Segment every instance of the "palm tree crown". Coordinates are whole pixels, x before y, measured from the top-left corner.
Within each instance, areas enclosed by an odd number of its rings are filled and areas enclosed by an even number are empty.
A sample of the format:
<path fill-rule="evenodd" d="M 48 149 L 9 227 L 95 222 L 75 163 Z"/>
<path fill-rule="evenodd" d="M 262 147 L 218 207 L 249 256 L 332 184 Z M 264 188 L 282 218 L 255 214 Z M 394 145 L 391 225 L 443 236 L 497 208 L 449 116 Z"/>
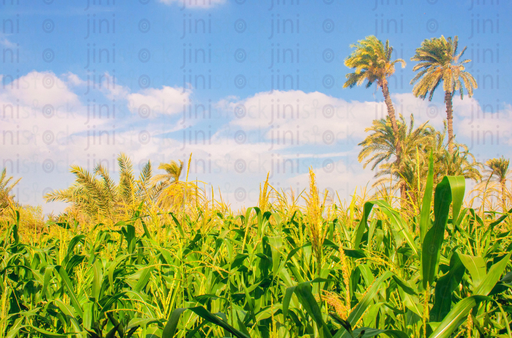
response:
<path fill-rule="evenodd" d="M 381 87 L 388 77 L 395 73 L 395 63 L 401 63 L 402 67 L 405 67 L 405 61 L 402 59 L 391 61 L 391 57 L 393 49 L 387 40 L 385 46 L 374 36 L 368 36 L 357 44 L 349 47 L 356 48 L 352 53 L 345 61 L 345 65 L 350 68 L 355 68 L 355 72 L 346 75 L 347 79 L 343 88 L 349 87 L 350 89 L 356 85 L 360 85 L 367 81 L 366 88 L 370 87 L 375 82 Z"/>
<path fill-rule="evenodd" d="M 157 197 L 157 204 L 162 208 L 174 211 L 185 208 L 186 204 L 193 205 L 197 205 L 199 196 L 198 186 L 196 181 L 188 181 L 188 170 L 186 180 L 181 182 L 180 178 L 183 170 L 183 161 L 179 160 L 179 162 L 172 160 L 168 163 L 161 163 L 157 169 L 164 169 L 165 173 L 154 176 L 152 181 L 154 186 L 158 189 L 159 193 Z M 187 168 L 190 169 L 191 155 L 188 164 Z"/>
<path fill-rule="evenodd" d="M 510 161 L 504 158 L 494 158 L 487 161 L 486 164 L 490 169 L 490 174 L 491 178 L 493 176 L 497 178 L 500 183 L 506 181 L 508 173 L 509 165 Z"/>
<path fill-rule="evenodd" d="M 75 165 L 71 167 L 71 171 L 76 177 L 74 184 L 69 188 L 62 190 L 56 190 L 49 193 L 44 196 L 46 201 L 60 201 L 67 202 L 72 204 L 70 211 L 77 211 L 82 212 L 91 217 L 96 217 L 99 215 L 115 215 L 113 214 L 125 215 L 136 210 L 142 204 L 147 205 L 158 192 L 157 189 L 150 186 L 150 182 L 152 175 L 152 167 L 149 160 L 141 171 L 139 179 L 135 179 L 133 172 L 133 167 L 130 159 L 124 154 L 120 154 L 118 158 L 118 163 L 120 170 L 120 176 L 119 183 L 116 184 L 105 167 L 100 164 L 91 172 L 79 166 Z"/>
<path fill-rule="evenodd" d="M 13 178 L 11 175 L 11 177 L 7 177 L 6 171 L 5 167 L 0 175 L 0 211 L 12 203 L 14 199 L 14 195 L 10 195 L 11 192 L 21 179 L 21 178 L 11 183 L 10 183 Z"/>
<path fill-rule="evenodd" d="M 374 177 L 382 177 L 373 186 L 377 186 L 395 179 L 397 183 L 395 187 L 401 188 L 401 204 L 404 205 L 407 192 L 415 186 L 412 183 L 415 178 L 416 168 L 414 162 L 419 149 L 422 154 L 426 152 L 425 147 L 429 142 L 430 139 L 435 133 L 434 129 L 425 122 L 418 127 L 414 129 L 414 117 L 411 113 L 411 121 L 409 127 L 401 114 L 399 123 L 398 121 L 399 132 L 397 141 L 387 118 L 387 119 L 374 120 L 372 126 L 365 130 L 372 132 L 359 145 L 363 147 L 357 159 L 361 162 L 366 159 L 362 168 L 373 162 L 372 166 L 372 170 L 376 168 L 380 169 Z M 400 163 L 395 162 L 389 162 L 392 158 L 397 156 L 397 143 L 402 145 L 401 154 L 402 158 Z"/>
<path fill-rule="evenodd" d="M 506 212 L 507 208 L 506 202 L 507 198 L 507 193 L 506 184 L 508 179 L 509 171 L 509 165 L 510 161 L 504 158 L 494 158 L 486 161 L 486 166 L 489 168 L 488 173 L 488 181 L 495 177 L 501 189 L 502 208 L 503 212 Z"/>

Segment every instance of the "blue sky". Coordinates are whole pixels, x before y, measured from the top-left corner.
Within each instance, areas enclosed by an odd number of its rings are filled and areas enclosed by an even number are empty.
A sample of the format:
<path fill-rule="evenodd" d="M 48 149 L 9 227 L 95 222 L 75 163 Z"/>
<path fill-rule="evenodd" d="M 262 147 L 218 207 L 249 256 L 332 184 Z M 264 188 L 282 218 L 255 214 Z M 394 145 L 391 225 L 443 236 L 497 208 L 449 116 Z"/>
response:
<path fill-rule="evenodd" d="M 45 212 L 63 210 L 64 204 L 44 204 L 42 197 L 46 192 L 67 187 L 74 180 L 68 169 L 74 163 L 91 169 L 101 160 L 114 172 L 116 155 L 125 151 L 134 161 L 137 167 L 149 159 L 153 164 L 186 158 L 193 152 L 191 175 L 221 190 L 224 198 L 235 206 L 256 204 L 259 184 L 270 170 L 273 186 L 300 190 L 306 187 L 308 167 L 314 167 L 321 188 L 337 191 L 342 199 L 349 197 L 357 186 L 365 186 L 375 173 L 357 162 L 358 147 L 373 119 L 384 117 L 385 111 L 382 94 L 376 87 L 341 89 L 348 70 L 342 62 L 351 51 L 350 45 L 371 34 L 388 41 L 395 49 L 395 58 L 404 58 L 407 63 L 390 81 L 390 90 L 398 112 L 408 118 L 412 112 L 418 122 L 429 120 L 438 128 L 442 128 L 444 115 L 443 92 L 436 93 L 432 102 L 418 100 L 412 96 L 409 81 L 413 77 L 411 56 L 425 38 L 458 35 L 460 48 L 467 46 L 465 57 L 472 59 L 467 68 L 480 84 L 473 97 L 455 101 L 455 131 L 458 141 L 467 143 L 479 161 L 503 155 L 510 158 L 511 101 L 507 94 L 511 92 L 510 1 L 498 0 L 437 1 L 376 0 L 372 1 L 240 0 L 132 0 L 33 1 L 1 0 L 0 5 L 0 120 L 0 163 L 13 177 L 23 177 L 15 193 L 21 203 L 42 204 Z"/>

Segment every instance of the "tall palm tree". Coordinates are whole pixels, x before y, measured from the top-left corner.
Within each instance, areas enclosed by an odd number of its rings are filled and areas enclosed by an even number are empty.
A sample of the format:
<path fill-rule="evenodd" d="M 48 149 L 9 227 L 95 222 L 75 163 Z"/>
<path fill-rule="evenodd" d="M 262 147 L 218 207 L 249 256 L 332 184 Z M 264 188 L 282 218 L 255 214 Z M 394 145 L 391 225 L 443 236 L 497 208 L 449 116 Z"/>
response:
<path fill-rule="evenodd" d="M 350 73 L 346 75 L 347 80 L 344 84 L 344 88 L 352 88 L 357 85 L 360 85 L 367 81 L 366 88 L 369 88 L 375 81 L 382 90 L 386 105 L 389 118 L 395 138 L 398 133 L 398 126 L 394 107 L 390 97 L 388 82 L 388 77 L 395 73 L 395 64 L 400 63 L 404 68 L 406 63 L 403 59 L 398 59 L 391 62 L 391 57 L 393 49 L 387 40 L 385 45 L 374 36 L 369 36 L 362 40 L 358 41 L 358 44 L 349 46 L 356 49 L 344 60 L 347 67 L 355 69 L 355 73 Z M 396 147 L 398 151 L 396 160 L 400 162 L 400 149 L 401 145 L 397 143 Z"/>
<path fill-rule="evenodd" d="M 452 99 L 455 92 L 459 89 L 462 100 L 465 87 L 470 98 L 473 93 L 473 88 L 477 88 L 477 84 L 472 75 L 465 70 L 464 64 L 472 60 L 460 60 L 467 47 L 466 47 L 457 55 L 458 41 L 457 35 L 454 39 L 442 37 L 438 38 L 427 39 L 423 41 L 421 47 L 416 49 L 416 53 L 410 60 L 420 62 L 414 66 L 413 71 L 419 71 L 411 81 L 411 85 L 417 82 L 413 89 L 413 94 L 417 97 L 424 99 L 429 95 L 429 100 L 431 100 L 435 91 L 442 81 L 445 94 L 444 101 L 446 105 L 446 110 L 448 126 L 448 149 L 451 154 L 454 150 L 453 119 L 453 108 Z"/>
<path fill-rule="evenodd" d="M 502 210 L 506 213 L 506 184 L 508 180 L 509 168 L 509 163 L 510 161 L 504 158 L 494 158 L 486 161 L 486 166 L 489 167 L 489 174 L 488 181 L 493 177 L 495 177 L 500 186 L 501 190 Z"/>
<path fill-rule="evenodd" d="M 416 159 L 418 148 L 422 153 L 427 151 L 423 148 L 429 143 L 429 139 L 436 133 L 427 121 L 414 130 L 414 117 L 411 113 L 411 121 L 409 127 L 401 114 L 398 124 L 398 140 L 387 118 L 373 121 L 372 127 L 367 128 L 365 132 L 372 132 L 359 145 L 363 147 L 357 159 L 361 162 L 366 159 L 363 165 L 364 169 L 369 164 L 373 162 L 372 170 L 378 167 L 379 170 L 374 177 L 383 177 L 373 185 L 376 186 L 389 181 L 390 177 L 398 182 L 397 185 L 400 189 L 402 202 L 405 202 L 408 190 L 415 186 L 412 182 L 415 170 L 413 164 Z M 400 162 L 390 161 L 392 158 L 397 156 L 397 145 L 402 144 L 402 158 Z"/>

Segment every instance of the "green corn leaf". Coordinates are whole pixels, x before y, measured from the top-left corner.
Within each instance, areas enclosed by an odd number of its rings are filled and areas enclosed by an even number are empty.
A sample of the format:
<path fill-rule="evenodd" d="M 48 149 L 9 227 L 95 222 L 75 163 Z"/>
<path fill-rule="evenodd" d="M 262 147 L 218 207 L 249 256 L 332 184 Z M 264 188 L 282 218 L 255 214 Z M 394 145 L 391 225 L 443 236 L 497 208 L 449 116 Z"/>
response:
<path fill-rule="evenodd" d="M 67 338 L 67 337 L 79 334 L 87 334 L 87 332 L 69 332 L 61 334 L 52 332 L 45 329 L 29 325 L 25 327 L 32 329 L 43 336 L 43 337 L 54 338 Z"/>
<path fill-rule="evenodd" d="M 65 269 L 62 266 L 58 265 L 59 266 L 55 266 L 55 268 L 61 277 L 63 285 L 69 296 L 73 305 L 74 309 L 79 316 L 80 317 L 84 316 L 83 315 L 83 311 L 79 302 L 74 292 L 71 281 L 70 280 Z"/>
<path fill-rule="evenodd" d="M 286 289 L 284 299 L 283 297 L 282 306 L 282 311 L 284 319 L 286 319 L 288 314 L 289 306 L 292 297 L 296 290 L 299 285 L 309 285 L 313 283 L 320 283 L 330 281 L 322 278 L 318 278 L 312 281 L 303 282 L 295 286 L 290 287 Z"/>
<path fill-rule="evenodd" d="M 366 202 L 364 205 L 362 218 L 356 231 L 353 241 L 353 248 L 358 250 L 361 243 L 362 238 L 367 227 L 367 220 L 370 213 L 373 207 L 374 203 L 370 202 Z"/>
<path fill-rule="evenodd" d="M 416 245 L 412 236 L 409 229 L 405 225 L 404 221 L 398 212 L 391 207 L 387 202 L 383 201 L 375 201 L 371 203 L 373 203 L 379 207 L 389 219 L 391 223 L 395 229 L 399 230 L 400 234 L 404 236 L 411 249 L 412 249 L 415 255 L 418 256 L 418 251 Z"/>
<path fill-rule="evenodd" d="M 384 330 L 365 327 L 361 328 L 359 328 L 353 331 L 353 334 L 351 335 L 347 332 L 341 337 L 344 338 L 353 338 L 351 337 L 368 338 L 375 337 L 380 335 L 383 334 L 387 335 L 388 337 L 399 338 L 409 338 L 409 336 L 403 332 L 402 331 L 394 330 Z"/>
<path fill-rule="evenodd" d="M 426 290 L 427 285 L 432 285 L 437 274 L 441 247 L 444 240 L 444 235 L 445 229 L 448 219 L 451 204 L 453 199 L 453 204 L 454 215 L 457 216 L 462 204 L 462 197 L 464 192 L 465 184 L 464 178 L 460 176 L 454 177 L 445 176 L 441 182 L 436 187 L 434 199 L 434 215 L 435 217 L 434 224 L 425 236 L 422 246 L 422 274 L 423 286 Z"/>
<path fill-rule="evenodd" d="M 292 297 L 295 291 L 296 287 L 297 286 L 293 286 L 286 289 L 284 297 L 282 303 L 282 307 L 283 305 L 282 311 L 284 319 L 286 319 L 288 315 L 288 311 L 290 302 Z"/>
<path fill-rule="evenodd" d="M 423 194 L 422 206 L 420 216 L 420 221 L 419 225 L 420 229 L 420 243 L 422 244 L 424 240 L 426 234 L 430 225 L 430 218 L 431 206 L 433 187 L 433 154 L 431 150 L 429 161 L 429 167 L 424 195 Z"/>
<path fill-rule="evenodd" d="M 458 254 L 454 253 L 451 258 L 450 263 L 450 270 L 443 276 L 438 279 L 435 286 L 434 305 L 430 312 L 430 321 L 437 322 L 441 321 L 451 310 L 452 294 L 459 285 L 464 274 L 464 267 Z"/>
<path fill-rule="evenodd" d="M 453 308 L 446 316 L 429 337 L 430 338 L 449 338 L 454 331 L 466 320 L 469 313 L 480 301 L 489 299 L 487 297 L 477 296 L 472 296 L 464 299 L 457 303 Z"/>
<path fill-rule="evenodd" d="M 114 291 L 115 289 L 114 278 L 114 274 L 117 267 L 120 263 L 131 256 L 132 255 L 126 254 L 124 255 L 119 256 L 109 265 L 108 272 L 108 279 L 110 286 Z"/>
<path fill-rule="evenodd" d="M 95 320 L 94 315 L 94 310 L 95 304 L 92 302 L 88 302 L 84 305 L 83 327 L 87 330 L 92 330 L 92 324 L 93 324 Z"/>
<path fill-rule="evenodd" d="M 465 178 L 462 176 L 458 176 L 454 177 L 448 177 L 450 184 L 453 205 L 452 212 L 453 223 L 458 226 L 458 221 L 460 221 L 460 211 L 462 207 L 465 191 Z"/>
<path fill-rule="evenodd" d="M 121 324 L 119 323 L 117 324 L 106 334 L 105 338 L 115 338 L 116 336 L 116 332 L 118 332 L 118 329 Z"/>
<path fill-rule="evenodd" d="M 181 315 L 188 308 L 179 308 L 172 311 L 162 333 L 162 338 L 173 338 L 175 334 L 178 323 Z"/>
<path fill-rule="evenodd" d="M 386 271 L 376 280 L 366 294 L 354 308 L 350 314 L 347 319 L 353 327 L 355 326 L 361 317 L 374 300 L 383 283 L 388 279 L 392 277 L 393 273 L 389 271 Z"/>
<path fill-rule="evenodd" d="M 19 333 L 20 329 L 24 328 L 25 326 L 22 325 L 22 323 L 25 318 L 26 317 L 19 317 L 15 322 L 9 329 L 9 331 L 5 337 L 6 338 L 14 338 L 18 336 L 18 331 Z"/>
<path fill-rule="evenodd" d="M 394 275 L 392 277 L 393 279 L 399 286 L 403 291 L 410 295 L 417 295 L 417 291 L 408 283 L 399 278 L 398 276 Z"/>
<path fill-rule="evenodd" d="M 512 210 L 511 208 L 508 212 L 503 215 L 489 225 L 491 229 L 498 225 L 506 219 L 506 218 L 512 214 Z"/>
<path fill-rule="evenodd" d="M 312 317 L 316 324 L 319 332 L 323 332 L 323 336 L 328 338 L 332 336 L 323 319 L 321 311 L 315 298 L 312 293 L 312 288 L 310 283 L 300 283 L 295 289 L 295 293 L 308 314 Z"/>
<path fill-rule="evenodd" d="M 145 268 L 144 268 L 134 288 L 134 291 L 138 293 L 139 292 L 146 286 L 149 281 L 149 280 L 151 277 L 151 272 L 156 268 L 153 266 Z"/>
<path fill-rule="evenodd" d="M 473 288 L 480 284 L 485 277 L 487 273 L 486 272 L 486 263 L 484 259 L 485 258 L 473 256 L 461 254 L 457 254 L 460 258 L 460 259 L 471 276 L 473 283 Z"/>
<path fill-rule="evenodd" d="M 409 229 L 406 228 L 405 223 L 397 211 L 392 208 L 387 202 L 378 200 L 380 201 L 370 201 L 365 203 L 364 207 L 363 216 L 359 225 L 356 231 L 353 244 L 355 249 L 358 250 L 363 236 L 367 227 L 367 219 L 372 209 L 376 204 L 384 213 L 389 219 L 392 224 L 393 224 L 394 228 L 398 230 L 402 236 L 404 236 L 407 242 L 415 254 L 418 255 L 418 252 L 413 238 L 410 233 Z"/>
<path fill-rule="evenodd" d="M 500 278 L 504 271 L 510 261 L 510 256 L 511 258 L 512 253 L 508 253 L 505 257 L 502 258 L 499 262 L 492 265 L 484 280 L 475 288 L 474 287 L 473 293 L 476 295 L 481 295 L 485 296 L 488 295 L 500 279 Z"/>
<path fill-rule="evenodd" d="M 251 337 L 242 332 L 236 329 L 217 316 L 211 313 L 203 307 L 199 306 L 200 307 L 185 308 L 181 308 L 174 310 L 171 314 L 162 334 L 162 338 L 173 338 L 175 334 L 177 325 L 180 317 L 182 313 L 186 310 L 192 311 L 207 321 L 213 324 L 217 325 L 221 327 L 235 336 L 239 338 L 249 338 Z"/>
<path fill-rule="evenodd" d="M 93 269 L 93 278 L 92 291 L 92 295 L 96 300 L 100 300 L 100 295 L 103 278 L 103 271 L 101 262 L 99 259 L 94 262 Z"/>

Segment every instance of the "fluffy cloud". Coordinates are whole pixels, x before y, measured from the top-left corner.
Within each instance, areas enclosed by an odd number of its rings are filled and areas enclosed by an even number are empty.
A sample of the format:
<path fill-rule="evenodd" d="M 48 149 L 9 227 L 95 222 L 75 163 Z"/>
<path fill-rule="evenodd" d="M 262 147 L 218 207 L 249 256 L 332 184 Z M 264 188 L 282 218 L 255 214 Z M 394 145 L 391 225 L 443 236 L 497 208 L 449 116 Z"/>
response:
<path fill-rule="evenodd" d="M 84 109 L 77 95 L 70 90 L 65 82 L 53 73 L 49 72 L 37 72 L 33 71 L 5 85 L 4 89 L 0 94 L 0 118 L 2 125 L 2 156 L 9 158 L 13 156 L 30 157 L 49 150 L 60 141 L 74 133 L 83 130 L 84 120 Z"/>
<path fill-rule="evenodd" d="M 128 94 L 126 97 L 128 101 L 128 109 L 132 112 L 144 116 L 154 116 L 159 114 L 174 115 L 182 113 L 185 105 L 189 103 L 191 92 L 189 89 L 185 90 L 183 88 L 163 86 L 162 89 L 147 88 L 137 93 Z"/>
<path fill-rule="evenodd" d="M 480 102 L 473 98 L 466 98 L 462 100 L 459 98 L 454 98 L 454 127 L 456 135 L 463 138 L 470 149 L 478 149 L 490 146 L 496 147 L 512 145 L 512 106 L 507 104 L 500 106 L 496 103 L 492 103 Z"/>
<path fill-rule="evenodd" d="M 365 130 L 374 118 L 382 118 L 387 114 L 385 104 L 377 102 L 349 102 L 339 98 L 335 98 L 319 92 L 306 93 L 299 90 L 278 91 L 258 93 L 251 97 L 241 100 L 232 99 L 219 102 L 219 104 L 232 113 L 234 118 L 230 124 L 231 128 L 247 132 L 258 130 L 262 133 L 264 141 L 278 145 L 297 146 L 306 145 L 341 146 L 353 146 L 360 142 L 365 134 Z"/>

